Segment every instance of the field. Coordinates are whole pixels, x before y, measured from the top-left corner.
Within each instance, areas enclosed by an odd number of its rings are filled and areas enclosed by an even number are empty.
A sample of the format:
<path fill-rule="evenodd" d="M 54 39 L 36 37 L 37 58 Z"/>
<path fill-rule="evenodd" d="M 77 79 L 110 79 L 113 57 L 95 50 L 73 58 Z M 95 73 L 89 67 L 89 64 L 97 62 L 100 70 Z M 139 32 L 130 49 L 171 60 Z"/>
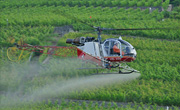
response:
<path fill-rule="evenodd" d="M 74 0 L 73 2 L 70 0 L 65 0 L 67 1 L 61 0 L 58 1 L 56 0 L 47 1 L 49 0 L 43 0 L 35 1 L 37 0 L 26 1 L 22 0 L 18 2 L 15 0 L 14 1 L 8 0 L 4 1 L 2 0 L 1 3 L 1 8 L 10 7 L 19 7 L 23 6 L 27 7 L 32 6 L 32 7 L 37 6 L 65 6 L 67 5 L 72 7 L 77 6 L 95 6 L 112 7 L 116 6 L 127 7 L 135 7 L 152 6 L 156 7 L 160 6 L 167 7 L 168 3 L 169 5 L 170 0 L 164 0 L 166 1 L 162 3 L 162 1 L 160 0 L 148 0 L 150 1 L 142 0 L 133 0 L 135 1 L 127 0 L 100 0 L 96 1 L 90 0 L 89 1 L 83 0 Z"/>
<path fill-rule="evenodd" d="M 45 0 L 35 1 L 36 0 L 27 1 L 19 0 L 21 1 L 0 0 L 0 70 L 0 109 L 6 110 L 13 109 L 87 109 L 130 109 L 134 110 L 139 109 L 163 109 L 170 105 L 170 108 L 179 109 L 180 105 L 180 51 L 180 32 L 179 7 L 174 8 L 174 12 L 168 12 L 164 11 L 160 12 L 156 9 L 150 12 L 149 8 L 141 10 L 140 8 L 119 8 L 121 7 L 162 6 L 166 8 L 170 1 L 166 0 L 164 3 L 160 3 L 161 0 L 152 0 L 146 1 L 142 0 L 138 0 L 134 3 L 129 0 L 125 4 L 126 0 L 119 2 L 119 0 L 105 0 L 103 1 L 99 0 L 95 2 L 91 0 L 86 3 L 86 1 L 76 0 L 72 2 L 63 0 L 57 1 L 54 0 L 50 1 Z M 62 46 L 72 46 L 64 43 L 67 38 L 74 38 L 84 36 L 96 37 L 97 35 L 89 25 L 111 28 L 157 28 L 168 27 L 173 28 L 172 30 L 132 31 L 111 31 L 103 32 L 102 38 L 104 40 L 108 38 L 118 38 L 121 34 L 123 39 L 131 43 L 137 51 L 137 59 L 133 62 L 127 64 L 131 67 L 141 72 L 139 77 L 133 80 L 136 75 L 132 73 L 126 80 L 121 79 L 125 76 L 115 75 L 93 75 L 97 70 L 78 70 L 79 67 L 84 64 L 79 60 L 75 58 L 64 58 L 55 56 L 50 60 L 48 64 L 42 64 L 43 55 L 39 57 L 39 59 L 33 62 L 28 62 L 29 55 L 20 62 L 10 62 L 6 55 L 7 48 L 12 45 L 10 42 L 13 37 L 17 41 L 22 39 L 26 42 L 33 45 L 52 45 L 52 41 L 56 41 L 55 37 L 59 35 L 54 33 L 54 27 L 58 27 L 71 24 L 76 32 L 69 33 L 60 38 L 57 45 Z M 65 99 L 82 100 L 86 100 L 81 103 L 62 101 Z M 118 103 L 125 103 L 127 107 L 123 108 L 118 106 Z M 110 72 L 115 70 L 98 70 L 101 72 Z M 90 101 L 102 101 L 101 106 L 96 102 L 94 103 Z M 94 66 L 87 63 L 86 66 Z M 60 105 L 58 100 L 62 100 Z M 92 33 L 86 33 L 90 31 Z M 57 99 L 57 101 L 52 101 Z"/>

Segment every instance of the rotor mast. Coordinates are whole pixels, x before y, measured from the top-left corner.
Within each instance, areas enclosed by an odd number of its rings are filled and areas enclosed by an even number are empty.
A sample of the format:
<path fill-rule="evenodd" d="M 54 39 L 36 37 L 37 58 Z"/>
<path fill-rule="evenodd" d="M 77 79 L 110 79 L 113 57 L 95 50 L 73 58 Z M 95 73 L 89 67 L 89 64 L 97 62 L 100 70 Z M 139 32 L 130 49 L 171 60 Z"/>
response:
<path fill-rule="evenodd" d="M 97 30 L 95 31 L 98 31 L 97 35 L 98 33 L 98 36 L 97 40 L 100 44 L 102 39 L 101 37 L 101 33 L 102 29 L 99 27 L 93 27 Z"/>

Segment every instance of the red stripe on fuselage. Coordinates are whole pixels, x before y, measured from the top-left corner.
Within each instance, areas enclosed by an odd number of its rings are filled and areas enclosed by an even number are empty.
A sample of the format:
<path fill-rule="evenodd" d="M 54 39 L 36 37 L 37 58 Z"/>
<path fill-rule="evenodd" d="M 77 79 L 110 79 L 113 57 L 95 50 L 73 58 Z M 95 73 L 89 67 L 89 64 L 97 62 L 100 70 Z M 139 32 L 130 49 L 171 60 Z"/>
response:
<path fill-rule="evenodd" d="M 84 60 L 89 60 L 95 62 L 100 66 L 102 66 L 102 62 L 101 59 L 97 58 L 82 51 L 81 49 L 77 48 L 77 50 L 78 58 Z"/>
<path fill-rule="evenodd" d="M 135 60 L 135 58 L 128 56 L 123 56 L 122 58 L 119 56 L 113 56 L 111 57 L 103 57 L 107 60 L 113 62 L 130 62 Z"/>

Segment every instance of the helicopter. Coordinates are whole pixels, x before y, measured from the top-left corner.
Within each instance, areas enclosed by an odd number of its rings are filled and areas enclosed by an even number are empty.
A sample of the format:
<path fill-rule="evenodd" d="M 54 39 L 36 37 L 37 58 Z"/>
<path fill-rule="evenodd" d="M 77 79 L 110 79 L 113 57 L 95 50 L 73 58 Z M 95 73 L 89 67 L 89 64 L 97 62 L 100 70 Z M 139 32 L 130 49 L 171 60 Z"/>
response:
<path fill-rule="evenodd" d="M 125 69 L 125 67 L 120 66 L 120 63 L 132 62 L 133 61 L 136 59 L 137 53 L 134 47 L 128 42 L 122 39 L 122 37 L 116 38 L 110 38 L 103 41 L 101 39 L 101 32 L 104 30 L 114 30 L 114 29 L 95 27 L 94 27 L 98 33 L 98 38 L 96 39 L 93 37 L 78 37 L 74 39 L 68 39 L 67 38 L 66 43 L 71 44 L 77 46 L 77 50 L 78 58 L 82 60 L 89 60 L 96 63 L 96 65 L 109 69 L 114 68 L 120 67 L 119 68 L 119 73 L 126 73 L 139 72 L 136 70 L 132 69 L 128 72 L 122 72 L 120 69 L 121 68 Z"/>

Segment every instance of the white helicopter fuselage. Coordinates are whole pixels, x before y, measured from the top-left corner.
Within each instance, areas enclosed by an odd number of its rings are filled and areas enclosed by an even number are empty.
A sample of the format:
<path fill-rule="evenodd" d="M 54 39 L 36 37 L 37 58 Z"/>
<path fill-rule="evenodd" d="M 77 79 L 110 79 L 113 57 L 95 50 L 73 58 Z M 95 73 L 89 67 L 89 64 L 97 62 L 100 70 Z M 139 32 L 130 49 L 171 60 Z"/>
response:
<path fill-rule="evenodd" d="M 97 63 L 99 65 L 104 65 L 103 61 L 104 63 L 105 61 L 116 62 L 130 62 L 135 60 L 137 54 L 136 51 L 132 45 L 125 41 L 121 39 L 108 39 L 101 43 L 92 41 L 90 42 L 85 42 L 84 45 L 78 46 L 77 48 L 78 58 L 85 60 L 90 60 Z M 120 52 L 118 53 L 114 53 L 113 50 L 113 46 L 114 42 L 117 42 L 119 45 Z"/>
<path fill-rule="evenodd" d="M 92 37 L 78 37 L 80 38 L 72 39 L 67 39 L 66 43 L 70 43 L 77 46 L 77 50 L 78 58 L 83 59 L 81 60 L 86 60 L 94 62 L 98 64 L 99 65 L 103 66 L 108 62 L 115 62 L 119 63 L 124 62 L 130 62 L 135 60 L 137 54 L 135 49 L 131 44 L 126 41 L 125 41 L 120 38 L 119 39 L 115 38 L 106 39 L 105 41 L 101 42 L 94 40 L 94 38 Z M 115 48 L 116 46 L 116 50 Z"/>

